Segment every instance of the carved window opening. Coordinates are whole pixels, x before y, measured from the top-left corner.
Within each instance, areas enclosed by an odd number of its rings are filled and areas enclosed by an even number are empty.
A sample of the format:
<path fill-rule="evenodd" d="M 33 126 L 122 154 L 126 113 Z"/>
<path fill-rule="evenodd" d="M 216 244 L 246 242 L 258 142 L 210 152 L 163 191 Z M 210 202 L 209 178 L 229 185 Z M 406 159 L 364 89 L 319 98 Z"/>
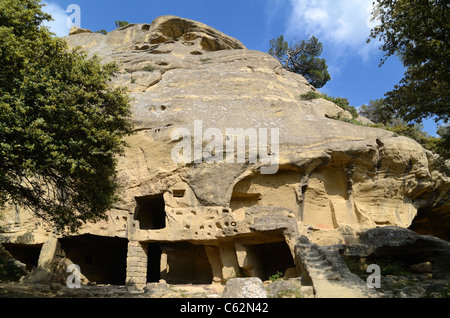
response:
<path fill-rule="evenodd" d="M 135 220 L 139 221 L 139 225 L 141 230 L 155 230 L 162 229 L 166 227 L 166 223 L 165 202 L 162 193 L 157 195 L 148 196 L 142 197 L 137 197 L 136 200 L 137 205 L 135 212 Z"/>

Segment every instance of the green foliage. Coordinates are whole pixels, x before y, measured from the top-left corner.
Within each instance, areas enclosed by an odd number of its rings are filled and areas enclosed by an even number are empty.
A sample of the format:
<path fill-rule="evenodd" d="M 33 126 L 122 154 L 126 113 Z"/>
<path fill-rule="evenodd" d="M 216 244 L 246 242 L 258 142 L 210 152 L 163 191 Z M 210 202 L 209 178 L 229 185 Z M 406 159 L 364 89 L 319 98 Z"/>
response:
<path fill-rule="evenodd" d="M 10 202 L 29 208 L 37 215 L 54 224 L 56 228 L 76 231 L 85 221 L 96 221 L 105 217 L 105 213 L 116 200 L 117 184 L 115 178 L 116 157 L 124 152 L 123 136 L 132 132 L 132 126 L 129 120 L 129 101 L 123 89 L 111 89 L 108 85 L 109 78 L 119 71 L 117 65 L 111 63 L 102 65 L 97 57 L 89 58 L 80 50 L 69 51 L 63 39 L 56 38 L 40 24 L 51 17 L 42 12 L 39 0 L 1 0 L 0 5 L 0 101 L 0 203 Z"/>
<path fill-rule="evenodd" d="M 125 26 L 129 24 L 130 23 L 126 21 L 116 20 L 115 23 L 116 28 L 119 28 Z M 109 33 L 104 29 L 102 29 L 97 31 L 94 33 L 99 33 L 105 35 Z"/>
<path fill-rule="evenodd" d="M 381 50 L 385 52 L 381 65 L 391 56 L 399 56 L 406 70 L 403 79 L 390 92 L 386 93 L 385 104 L 385 109 L 391 113 L 393 117 L 400 118 L 409 123 L 421 123 L 423 119 L 433 117 L 437 122 L 441 120 L 446 124 L 450 113 L 450 83 L 448 73 L 450 66 L 450 43 L 448 39 L 448 30 L 450 30 L 450 9 L 447 1 L 441 0 L 426 1 L 404 0 L 400 1 L 386 0 L 377 0 L 377 6 L 373 16 L 380 21 L 380 25 L 371 30 L 369 41 L 374 38 L 382 41 Z M 449 159 L 450 135 L 443 133 L 439 141 L 433 141 L 436 145 L 435 151 L 444 158 Z"/>
<path fill-rule="evenodd" d="M 443 158 L 450 159 L 450 124 L 446 124 L 448 125 L 441 126 L 437 131 L 437 133 L 440 137 L 438 141 L 436 141 L 436 148 L 435 152 L 442 156 Z"/>
<path fill-rule="evenodd" d="M 142 69 L 143 71 L 152 72 L 155 70 L 155 67 L 150 64 L 145 65 Z"/>
<path fill-rule="evenodd" d="M 285 275 L 281 272 L 277 271 L 277 273 L 270 276 L 269 279 L 271 281 L 279 281 L 283 280 L 283 276 Z"/>
<path fill-rule="evenodd" d="M 211 58 L 202 58 L 199 60 L 203 63 L 206 63 L 212 60 Z"/>
<path fill-rule="evenodd" d="M 432 151 L 438 153 L 439 138 L 433 137 L 429 135 L 423 131 L 423 125 L 408 125 L 405 123 L 400 122 L 390 125 L 386 125 L 382 128 L 397 133 L 400 135 L 408 137 L 416 141 L 421 144 L 424 148 Z"/>
<path fill-rule="evenodd" d="M 360 106 L 359 111 L 358 111 L 360 115 L 368 119 L 377 124 L 389 124 L 393 119 L 393 115 L 386 105 L 383 98 L 375 100 L 370 100 L 369 105 L 364 105 Z"/>
<path fill-rule="evenodd" d="M 325 94 L 324 94 L 323 98 L 330 101 L 334 103 L 343 109 L 350 112 L 352 115 L 354 119 L 358 117 L 358 113 L 356 108 L 353 106 L 351 106 L 347 98 L 337 97 L 329 96 Z"/>
<path fill-rule="evenodd" d="M 373 260 L 369 262 L 380 266 L 382 276 L 392 275 L 395 276 L 402 276 L 406 277 L 414 275 L 413 273 L 409 268 L 407 264 L 388 255 L 381 256 L 375 256 Z"/>
<path fill-rule="evenodd" d="M 371 30 L 370 39 L 378 39 L 382 41 L 381 50 L 385 53 L 381 65 L 391 56 L 399 56 L 406 70 L 403 78 L 395 88 L 386 94 L 385 104 L 395 117 L 401 118 L 407 122 L 413 122 L 420 123 L 424 118 L 435 117 L 437 121 L 442 120 L 447 123 L 450 110 L 450 85 L 449 80 L 450 58 L 450 44 L 448 34 L 450 27 L 450 8 L 445 0 L 420 1 L 412 0 L 377 0 L 377 8 L 374 12 L 374 16 L 380 21 L 380 25 Z"/>
<path fill-rule="evenodd" d="M 401 119 L 396 118 L 394 114 L 391 112 L 386 104 L 384 99 L 379 99 L 377 100 L 371 100 L 369 105 L 364 105 L 360 107 L 359 112 L 361 115 L 376 123 L 376 127 L 383 128 L 394 132 L 400 135 L 409 137 L 421 144 L 424 148 L 439 154 L 444 158 L 450 158 L 450 131 L 449 126 L 442 126 L 438 131 L 440 138 L 431 136 L 423 131 L 423 124 L 410 124 Z"/>
<path fill-rule="evenodd" d="M 27 274 L 26 268 L 16 265 L 13 259 L 6 259 L 0 258 L 0 281 L 7 282 L 15 282 L 19 281 L 21 277 Z"/>
<path fill-rule="evenodd" d="M 352 119 L 344 118 L 337 118 L 338 120 L 349 123 L 360 126 L 365 126 L 364 124 L 357 120 L 353 118 Z"/>
<path fill-rule="evenodd" d="M 328 68 L 325 59 L 319 58 L 323 50 L 323 46 L 316 37 L 312 36 L 306 40 L 299 41 L 290 46 L 287 41 L 284 40 L 284 36 L 280 34 L 277 38 L 270 41 L 269 53 L 280 61 L 285 69 L 292 72 L 303 75 L 310 84 L 317 88 L 323 87 L 331 78 L 328 72 Z"/>
<path fill-rule="evenodd" d="M 126 21 L 116 20 L 115 23 L 116 28 L 119 28 L 125 26 L 129 24 L 130 23 Z M 109 33 L 104 29 L 102 29 L 95 32 L 96 33 L 102 34 L 105 35 Z"/>
<path fill-rule="evenodd" d="M 129 22 L 125 21 L 118 20 L 114 22 L 116 23 L 115 24 L 116 28 L 119 28 L 125 26 L 129 24 Z"/>
<path fill-rule="evenodd" d="M 437 290 L 433 292 L 426 292 L 428 293 L 424 296 L 427 298 L 450 298 L 450 283 L 445 283 L 447 284 L 443 285 Z"/>
<path fill-rule="evenodd" d="M 374 127 L 385 129 L 410 138 L 418 142 L 425 148 L 439 154 L 444 158 L 450 158 L 450 125 L 441 126 L 438 132 L 440 138 L 434 137 L 424 132 L 422 124 L 410 124 L 400 119 L 395 118 L 386 105 L 383 99 L 371 100 L 369 105 L 362 105 L 359 109 L 359 113 L 357 109 L 350 105 L 347 98 L 329 96 L 325 94 L 322 95 L 313 91 L 300 95 L 301 100 L 311 100 L 319 98 L 324 98 L 334 103 L 342 108 L 351 112 L 353 119 L 339 118 L 339 120 L 357 125 L 364 125 L 356 119 L 359 115 L 364 116 L 375 123 Z"/>
<path fill-rule="evenodd" d="M 350 104 L 347 98 L 337 97 L 333 97 L 326 94 L 321 94 L 313 91 L 309 91 L 309 92 L 300 95 L 301 100 L 311 100 L 321 98 L 323 98 L 327 100 L 332 102 L 343 109 L 350 112 L 352 114 L 353 118 L 354 119 L 358 117 L 358 112 L 356 108 L 350 105 Z"/>
<path fill-rule="evenodd" d="M 313 91 L 310 91 L 304 94 L 301 94 L 300 97 L 303 100 L 312 100 L 322 98 L 322 95 L 318 93 Z"/>

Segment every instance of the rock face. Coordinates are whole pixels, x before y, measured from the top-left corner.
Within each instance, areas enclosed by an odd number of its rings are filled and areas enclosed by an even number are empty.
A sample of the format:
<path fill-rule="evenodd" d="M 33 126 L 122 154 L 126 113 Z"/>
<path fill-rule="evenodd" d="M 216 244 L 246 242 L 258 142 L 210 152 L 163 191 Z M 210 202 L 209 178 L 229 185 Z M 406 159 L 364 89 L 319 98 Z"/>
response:
<path fill-rule="evenodd" d="M 118 167 L 121 203 L 108 212 L 109 221 L 86 225 L 76 236 L 60 238 L 64 257 L 81 266 L 81 273 L 89 280 L 99 282 L 121 281 L 141 289 L 148 283 L 163 279 L 169 282 L 207 283 L 226 280 L 241 273 L 264 280 L 278 271 L 284 272 L 293 267 L 301 274 L 299 257 L 295 247 L 302 235 L 314 244 L 324 245 L 356 243 L 360 232 L 382 226 L 411 227 L 419 211 L 426 211 L 428 221 L 436 213 L 446 220 L 437 232 L 441 238 L 448 239 L 449 192 L 450 186 L 448 171 L 438 165 L 435 156 L 412 140 L 381 129 L 359 126 L 336 119 L 351 116 L 334 104 L 324 99 L 305 101 L 299 95 L 316 90 L 301 76 L 284 70 L 276 59 L 265 53 L 249 50 L 239 41 L 201 23 L 172 16 L 163 16 L 148 24 L 130 24 L 104 35 L 75 29 L 66 39 L 70 47 L 81 46 L 89 55 L 98 54 L 105 62 L 118 61 L 122 71 L 112 81 L 111 85 L 127 87 L 132 98 L 132 112 L 137 131 L 126 139 L 129 146 Z M 48 225 L 16 207 L 9 207 L 4 213 L 0 243 L 25 244 L 38 247 L 56 235 Z M 243 148 L 233 147 L 235 139 L 246 143 Z"/>
<path fill-rule="evenodd" d="M 263 282 L 258 278 L 233 278 L 228 281 L 224 290 L 222 298 L 267 298 L 267 293 L 263 285 Z"/>

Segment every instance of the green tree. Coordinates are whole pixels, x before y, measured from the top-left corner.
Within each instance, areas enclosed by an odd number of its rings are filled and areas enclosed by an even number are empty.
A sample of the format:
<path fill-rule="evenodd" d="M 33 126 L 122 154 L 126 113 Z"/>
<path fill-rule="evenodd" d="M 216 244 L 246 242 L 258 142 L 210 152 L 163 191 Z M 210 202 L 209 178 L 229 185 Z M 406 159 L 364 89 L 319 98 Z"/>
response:
<path fill-rule="evenodd" d="M 449 84 L 450 54 L 449 36 L 450 24 L 450 8 L 447 0 L 377 0 L 373 14 L 375 19 L 379 20 L 380 24 L 372 29 L 369 40 L 378 39 L 382 42 L 381 49 L 384 53 L 381 65 L 392 55 L 399 56 L 406 69 L 403 79 L 391 91 L 386 94 L 385 103 L 394 114 L 408 122 L 413 121 L 419 123 L 426 118 L 433 117 L 437 121 L 442 120 L 447 123 L 450 111 L 450 88 Z"/>
<path fill-rule="evenodd" d="M 443 158 L 450 158 L 450 124 L 445 124 L 447 125 L 440 126 L 437 131 L 437 133 L 440 137 L 440 139 L 438 142 L 436 152 L 440 154 Z"/>
<path fill-rule="evenodd" d="M 322 54 L 323 46 L 316 37 L 312 36 L 308 39 L 297 42 L 290 46 L 287 41 L 284 40 L 284 36 L 280 34 L 277 38 L 270 41 L 269 54 L 277 58 L 286 70 L 303 75 L 311 85 L 317 88 L 321 88 L 331 79 L 325 59 L 318 57 Z"/>
<path fill-rule="evenodd" d="M 125 26 L 129 24 L 130 23 L 126 21 L 116 20 L 115 23 L 116 28 L 119 28 Z"/>
<path fill-rule="evenodd" d="M 368 105 L 364 105 L 360 106 L 358 111 L 360 115 L 367 118 L 373 122 L 379 124 L 390 124 L 393 119 L 393 115 L 391 111 L 387 108 L 385 102 L 383 98 L 375 100 L 370 100 Z"/>
<path fill-rule="evenodd" d="M 431 136 L 425 132 L 422 124 L 409 124 L 404 121 L 400 119 L 394 119 L 390 124 L 386 125 L 382 125 L 381 128 L 394 132 L 400 135 L 408 137 L 416 141 L 420 144 L 426 149 L 430 150 L 436 153 L 442 154 L 440 146 L 443 139 Z"/>
<path fill-rule="evenodd" d="M 418 142 L 425 148 L 443 155 L 441 147 L 443 145 L 441 138 L 434 137 L 425 132 L 423 125 L 418 123 L 414 124 L 409 123 L 402 119 L 395 116 L 388 108 L 383 98 L 375 100 L 370 100 L 369 105 L 362 105 L 359 109 L 359 114 L 367 118 L 376 124 L 376 126 L 396 133 L 400 135 L 408 137 Z"/>
<path fill-rule="evenodd" d="M 31 209 L 35 214 L 52 223 L 57 229 L 74 231 L 87 221 L 96 221 L 105 217 L 105 213 L 117 199 L 116 164 L 117 156 L 123 153 L 125 145 L 122 137 L 132 132 L 128 98 L 123 89 L 113 89 L 108 86 L 109 79 L 119 70 L 115 64 L 101 64 L 97 57 L 89 58 L 80 50 L 69 51 L 64 40 L 56 37 L 41 24 L 52 17 L 42 12 L 40 0 L 1 0 L 0 5 L 0 204 L 11 203 Z"/>

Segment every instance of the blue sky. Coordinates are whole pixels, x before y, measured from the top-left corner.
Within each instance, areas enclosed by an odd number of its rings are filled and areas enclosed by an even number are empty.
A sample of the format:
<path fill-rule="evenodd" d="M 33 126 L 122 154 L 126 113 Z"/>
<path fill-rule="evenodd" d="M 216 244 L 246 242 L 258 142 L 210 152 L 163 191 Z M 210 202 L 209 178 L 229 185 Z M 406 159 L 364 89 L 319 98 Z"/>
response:
<path fill-rule="evenodd" d="M 79 5 L 81 27 L 96 31 L 102 29 L 109 31 L 115 29 L 114 21 L 123 20 L 132 23 L 149 23 L 159 16 L 166 15 L 173 15 L 202 22 L 222 32 L 238 39 L 249 49 L 267 52 L 270 40 L 282 34 L 289 41 L 302 40 L 313 34 L 325 45 L 322 57 L 326 59 L 332 80 L 319 91 L 330 95 L 348 98 L 351 105 L 357 107 L 382 97 L 400 81 L 405 71 L 397 58 L 391 57 L 380 69 L 379 64 L 382 54 L 376 41 L 366 44 L 372 23 L 370 19 L 371 5 L 373 0 L 189 0 L 107 0 L 45 0 L 45 10 L 56 19 L 49 25 L 52 31 L 59 36 L 66 36 L 69 31 L 66 20 L 74 11 L 66 12 L 70 4 Z M 435 136 L 436 126 L 433 120 L 424 122 L 424 130 Z"/>

